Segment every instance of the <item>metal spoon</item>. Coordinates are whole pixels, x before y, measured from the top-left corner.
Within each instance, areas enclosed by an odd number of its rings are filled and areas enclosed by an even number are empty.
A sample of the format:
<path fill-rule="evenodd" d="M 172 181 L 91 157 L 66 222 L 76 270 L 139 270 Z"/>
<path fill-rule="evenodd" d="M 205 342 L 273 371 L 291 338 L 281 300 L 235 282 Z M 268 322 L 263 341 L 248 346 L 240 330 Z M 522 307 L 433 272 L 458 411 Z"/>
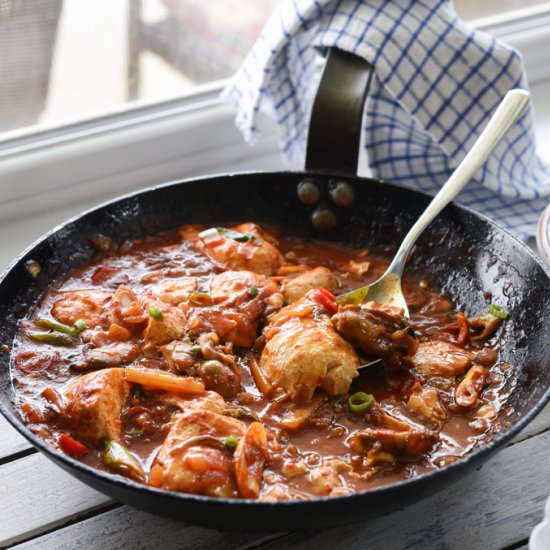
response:
<path fill-rule="evenodd" d="M 386 272 L 376 281 L 369 285 L 339 296 L 338 304 L 354 303 L 359 304 L 368 296 L 369 301 L 374 301 L 379 303 L 403 308 L 405 317 L 409 318 L 409 311 L 402 290 L 402 274 L 408 256 L 413 246 L 421 234 L 437 215 L 452 201 L 484 163 L 495 148 L 522 113 L 530 101 L 530 95 L 527 91 L 520 89 L 515 89 L 508 92 L 489 121 L 487 125 L 466 156 L 445 184 L 432 200 L 426 209 L 407 234 Z M 380 361 L 379 359 L 359 367 L 369 366 Z"/>

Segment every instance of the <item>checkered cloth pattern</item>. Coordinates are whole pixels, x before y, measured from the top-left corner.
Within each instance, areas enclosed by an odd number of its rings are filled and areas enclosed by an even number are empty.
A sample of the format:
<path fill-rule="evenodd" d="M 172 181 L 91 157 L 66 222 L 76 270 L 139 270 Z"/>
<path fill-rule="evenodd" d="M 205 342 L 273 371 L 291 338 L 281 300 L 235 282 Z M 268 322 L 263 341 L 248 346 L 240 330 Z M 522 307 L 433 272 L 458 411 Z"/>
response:
<path fill-rule="evenodd" d="M 357 54 L 374 66 L 376 75 L 367 101 L 364 129 L 369 165 L 375 177 L 412 186 L 434 195 L 469 150 L 506 92 L 513 88 L 528 88 L 521 57 L 516 50 L 469 26 L 457 16 L 449 0 L 282 0 L 277 6 L 255 45 L 224 92 L 225 97 L 237 104 L 236 123 L 251 144 L 259 136 L 254 120 L 259 109 L 272 113 L 279 127 L 282 150 L 287 159 L 303 158 L 312 103 L 319 78 L 319 53 L 332 46 Z M 533 116 L 531 107 L 514 126 L 478 174 L 459 196 L 457 201 L 488 216 L 524 238 L 533 234 L 538 217 L 550 199 L 550 167 L 536 155 Z"/>

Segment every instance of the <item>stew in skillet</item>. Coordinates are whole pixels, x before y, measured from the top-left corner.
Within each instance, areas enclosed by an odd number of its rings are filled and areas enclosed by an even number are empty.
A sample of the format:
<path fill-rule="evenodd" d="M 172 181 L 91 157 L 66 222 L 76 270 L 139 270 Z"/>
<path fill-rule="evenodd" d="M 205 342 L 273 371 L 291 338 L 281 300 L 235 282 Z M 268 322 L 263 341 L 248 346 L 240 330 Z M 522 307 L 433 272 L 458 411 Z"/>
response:
<path fill-rule="evenodd" d="M 405 479 L 443 466 L 464 456 L 501 428 L 497 416 L 513 386 L 510 366 L 499 361 L 497 348 L 488 342 L 508 315 L 487 297 L 487 309 L 469 317 L 421 277 L 405 281 L 405 293 L 411 314 L 409 321 L 400 310 L 371 302 L 340 304 L 336 296 L 374 281 L 383 273 L 389 262 L 371 252 L 276 236 L 251 222 L 231 227 L 183 226 L 178 232 L 125 243 L 118 247 L 101 235 L 91 238 L 100 252 L 94 260 L 56 283 L 22 323 L 12 351 L 12 377 L 21 413 L 33 431 L 66 454 L 92 466 L 162 489 L 220 497 L 273 500 L 348 494 Z M 357 370 L 375 357 L 383 359 L 378 364 Z"/>

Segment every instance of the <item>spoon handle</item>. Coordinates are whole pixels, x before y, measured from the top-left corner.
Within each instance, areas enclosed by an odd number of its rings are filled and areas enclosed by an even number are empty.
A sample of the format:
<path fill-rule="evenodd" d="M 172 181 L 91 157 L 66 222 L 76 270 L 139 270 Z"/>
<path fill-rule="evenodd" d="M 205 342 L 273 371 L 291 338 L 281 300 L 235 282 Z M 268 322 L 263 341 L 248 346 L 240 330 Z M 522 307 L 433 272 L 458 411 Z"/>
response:
<path fill-rule="evenodd" d="M 405 237 L 395 257 L 387 271 L 401 276 L 407 258 L 412 247 L 420 235 L 436 216 L 453 200 L 479 169 L 522 113 L 530 100 L 530 95 L 527 91 L 520 89 L 515 89 L 508 92 L 489 121 L 487 125 L 468 153 Z"/>

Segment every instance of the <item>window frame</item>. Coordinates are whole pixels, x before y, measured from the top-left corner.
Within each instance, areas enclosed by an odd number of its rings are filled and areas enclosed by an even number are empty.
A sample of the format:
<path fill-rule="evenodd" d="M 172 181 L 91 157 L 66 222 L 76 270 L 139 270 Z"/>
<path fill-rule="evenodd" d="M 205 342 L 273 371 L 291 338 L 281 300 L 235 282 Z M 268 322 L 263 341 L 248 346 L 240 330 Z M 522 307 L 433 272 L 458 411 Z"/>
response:
<path fill-rule="evenodd" d="M 282 169 L 274 124 L 264 123 L 260 142 L 252 148 L 245 144 L 232 122 L 233 114 L 231 108 L 220 101 L 219 96 L 225 81 L 203 86 L 197 93 L 177 99 L 151 104 L 141 104 L 120 112 L 42 131 L 28 130 L 17 133 L 0 142 L 0 221 L 5 222 L 79 201 L 102 200 L 151 185 L 201 174 L 228 172 L 245 169 Z M 550 67 L 545 57 L 550 45 L 550 3 L 473 22 L 476 27 L 515 47 L 522 52 L 531 86 L 547 83 L 550 90 Z"/>

